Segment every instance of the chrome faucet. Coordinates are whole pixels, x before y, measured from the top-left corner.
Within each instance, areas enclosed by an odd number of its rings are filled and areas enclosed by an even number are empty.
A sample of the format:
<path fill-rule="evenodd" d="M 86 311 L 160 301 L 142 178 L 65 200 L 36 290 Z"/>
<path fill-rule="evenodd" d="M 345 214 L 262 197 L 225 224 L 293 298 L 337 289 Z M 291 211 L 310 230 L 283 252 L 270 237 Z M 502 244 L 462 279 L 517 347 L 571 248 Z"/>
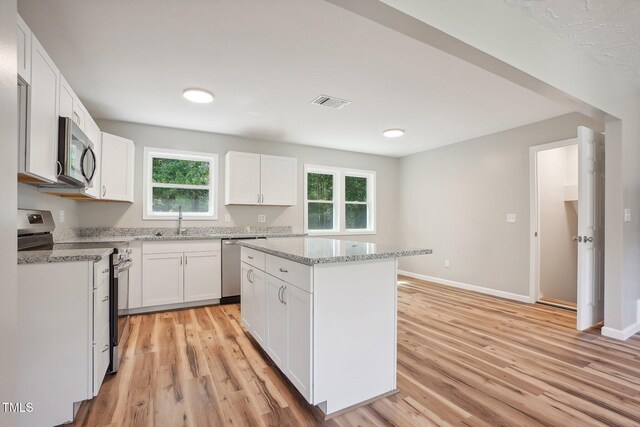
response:
<path fill-rule="evenodd" d="M 178 223 L 178 228 L 177 233 L 178 235 L 182 235 L 182 219 L 183 221 L 182 208 L 180 204 L 179 208 Z"/>

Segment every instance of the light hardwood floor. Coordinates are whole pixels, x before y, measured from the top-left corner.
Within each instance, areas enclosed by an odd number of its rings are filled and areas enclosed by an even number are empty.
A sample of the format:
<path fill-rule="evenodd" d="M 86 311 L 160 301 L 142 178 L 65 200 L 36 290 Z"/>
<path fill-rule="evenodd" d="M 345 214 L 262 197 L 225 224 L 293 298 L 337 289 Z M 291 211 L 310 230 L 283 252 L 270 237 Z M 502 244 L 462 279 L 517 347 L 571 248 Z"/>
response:
<path fill-rule="evenodd" d="M 278 426 L 325 425 L 340 426 L 391 425 L 517 426 L 546 425 L 551 426 L 640 425 L 640 338 L 634 336 L 625 343 L 605 338 L 596 330 L 581 333 L 574 330 L 576 313 L 548 306 L 523 304 L 403 278 L 410 283 L 399 287 L 398 352 L 398 393 L 324 422 L 247 337 L 239 323 L 239 305 L 226 305 L 132 317 L 132 333 L 127 344 L 125 360 L 118 375 L 108 378 L 97 397 L 81 407 L 75 425 L 98 426 L 194 426 L 259 425 Z"/>

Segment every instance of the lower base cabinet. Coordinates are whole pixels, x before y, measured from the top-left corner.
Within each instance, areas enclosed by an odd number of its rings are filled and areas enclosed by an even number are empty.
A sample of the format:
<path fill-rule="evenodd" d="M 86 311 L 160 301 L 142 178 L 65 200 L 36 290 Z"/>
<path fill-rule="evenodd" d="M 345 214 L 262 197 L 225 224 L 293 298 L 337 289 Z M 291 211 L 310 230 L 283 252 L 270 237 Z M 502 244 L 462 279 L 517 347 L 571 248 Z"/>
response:
<path fill-rule="evenodd" d="M 221 298 L 221 253 L 219 240 L 209 241 L 178 241 L 144 242 L 142 248 L 142 283 L 141 298 L 143 307 L 153 307 L 213 300 Z"/>
<path fill-rule="evenodd" d="M 310 388 L 311 380 L 311 360 L 312 356 L 311 352 L 312 324 L 312 295 L 294 286 L 286 286 L 284 293 L 284 300 L 286 304 L 287 320 L 286 330 L 287 332 L 287 353 L 286 374 L 290 380 L 307 400 L 310 400 L 311 392 Z"/>
<path fill-rule="evenodd" d="M 281 370 L 286 371 L 287 357 L 288 350 L 287 329 L 287 307 L 283 296 L 286 290 L 286 282 L 267 274 L 266 299 L 267 329 L 267 352 Z M 254 314 L 257 307 L 254 304 Z"/>
<path fill-rule="evenodd" d="M 243 325 L 279 369 L 306 400 L 328 415 L 336 414 L 345 409 L 391 393 L 396 389 L 397 307 L 397 267 L 395 258 L 376 259 L 350 262 L 321 263 L 310 266 L 243 246 L 242 251 L 243 286 L 241 304 L 241 316 Z"/>
<path fill-rule="evenodd" d="M 307 401 L 312 402 L 311 391 L 312 367 L 311 363 L 312 317 L 312 294 L 262 270 L 265 266 L 256 261 L 256 266 L 243 261 L 242 266 L 241 319 L 244 326 L 264 349 L 281 371 L 285 374 Z M 250 261 L 252 257 L 248 256 L 242 259 Z"/>

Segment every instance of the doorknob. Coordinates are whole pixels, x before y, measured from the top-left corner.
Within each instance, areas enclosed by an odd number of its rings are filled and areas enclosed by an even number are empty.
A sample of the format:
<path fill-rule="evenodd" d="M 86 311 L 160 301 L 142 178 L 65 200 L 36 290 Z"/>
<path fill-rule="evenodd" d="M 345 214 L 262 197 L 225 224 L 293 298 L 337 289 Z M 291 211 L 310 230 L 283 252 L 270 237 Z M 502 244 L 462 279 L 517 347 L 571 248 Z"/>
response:
<path fill-rule="evenodd" d="M 582 242 L 582 236 L 573 236 L 572 239 L 573 241 Z"/>
<path fill-rule="evenodd" d="M 584 235 L 583 240 L 585 243 L 588 242 L 593 242 L 593 237 L 589 237 L 585 236 Z"/>

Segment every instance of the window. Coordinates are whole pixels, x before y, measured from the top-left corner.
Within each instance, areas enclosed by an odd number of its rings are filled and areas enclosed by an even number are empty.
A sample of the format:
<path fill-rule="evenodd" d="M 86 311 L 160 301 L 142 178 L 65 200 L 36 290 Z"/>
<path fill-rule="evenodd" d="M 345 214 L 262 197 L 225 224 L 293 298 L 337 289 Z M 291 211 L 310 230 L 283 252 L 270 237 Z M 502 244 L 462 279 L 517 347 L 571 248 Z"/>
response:
<path fill-rule="evenodd" d="M 218 158 L 216 154 L 184 152 L 174 150 L 149 148 L 145 147 L 144 179 L 144 205 L 143 219 L 168 219 L 175 220 L 181 208 L 184 219 L 217 220 L 217 166 Z"/>
<path fill-rule="evenodd" d="M 305 231 L 311 234 L 322 234 L 351 233 L 356 234 L 375 233 L 375 172 L 336 168 L 321 166 L 305 165 Z"/>

